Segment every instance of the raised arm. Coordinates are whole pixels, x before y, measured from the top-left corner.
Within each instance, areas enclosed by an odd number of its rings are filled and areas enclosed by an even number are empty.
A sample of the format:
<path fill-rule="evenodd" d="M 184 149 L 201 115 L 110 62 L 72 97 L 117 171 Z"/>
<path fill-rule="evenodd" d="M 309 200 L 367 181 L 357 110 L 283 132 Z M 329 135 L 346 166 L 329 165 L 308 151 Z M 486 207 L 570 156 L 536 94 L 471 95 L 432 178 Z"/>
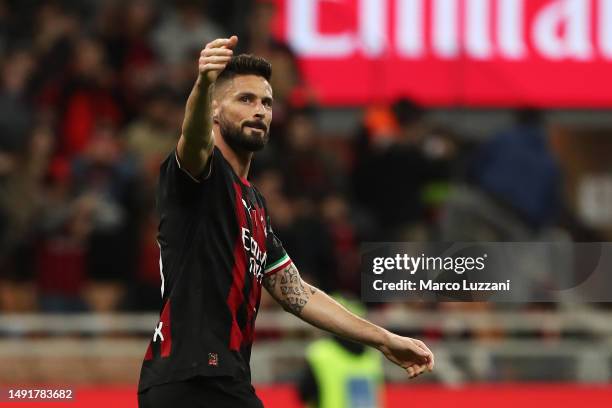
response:
<path fill-rule="evenodd" d="M 297 316 L 303 320 L 319 328 L 344 338 L 377 348 L 392 362 L 405 369 L 411 378 L 415 377 L 427 370 L 432 371 L 434 364 L 434 358 L 433 354 L 422 341 L 394 334 L 372 323 L 353 314 L 322 291 L 303 281 L 296 267 L 292 263 L 282 270 L 264 277 L 263 285 L 275 300 L 287 311 Z"/>
<path fill-rule="evenodd" d="M 233 54 L 232 48 L 234 48 L 238 40 L 235 35 L 228 39 L 217 39 L 207 44 L 201 52 L 198 65 L 198 77 L 188 98 L 182 128 L 182 133 L 177 146 L 177 152 L 182 167 L 191 174 L 194 178 L 198 178 L 202 173 L 207 163 L 214 146 L 214 137 L 212 133 L 212 98 L 211 93 L 212 87 L 217 77 L 230 60 Z"/>

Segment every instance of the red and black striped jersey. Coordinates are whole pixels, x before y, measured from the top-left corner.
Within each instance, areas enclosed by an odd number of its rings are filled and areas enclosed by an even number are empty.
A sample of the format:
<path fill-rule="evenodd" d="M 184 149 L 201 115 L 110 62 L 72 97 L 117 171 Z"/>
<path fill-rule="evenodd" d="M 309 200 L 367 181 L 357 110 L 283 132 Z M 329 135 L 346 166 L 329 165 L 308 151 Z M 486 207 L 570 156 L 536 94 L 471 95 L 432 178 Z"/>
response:
<path fill-rule="evenodd" d="M 215 147 L 204 176 L 198 181 L 181 168 L 175 151 L 161 165 L 158 189 L 156 198 L 159 217 L 158 243 L 160 248 L 160 264 L 162 304 L 160 318 L 144 358 L 139 385 L 140 392 L 154 385 L 182 380 L 197 376 L 250 376 L 249 364 L 255 319 L 259 308 L 263 275 L 280 271 L 292 262 L 272 229 L 263 196 L 248 181 L 237 176 L 220 151 Z"/>

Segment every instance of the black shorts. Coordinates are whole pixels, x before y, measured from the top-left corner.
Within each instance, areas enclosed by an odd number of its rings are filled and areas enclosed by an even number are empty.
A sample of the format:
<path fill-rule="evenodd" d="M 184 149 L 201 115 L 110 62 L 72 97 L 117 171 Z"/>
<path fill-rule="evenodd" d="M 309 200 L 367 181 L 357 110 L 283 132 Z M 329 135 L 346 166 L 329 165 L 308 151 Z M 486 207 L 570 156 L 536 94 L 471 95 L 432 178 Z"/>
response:
<path fill-rule="evenodd" d="M 263 408 L 263 405 L 249 381 L 236 379 L 229 377 L 195 377 L 187 380 L 154 386 L 138 394 L 138 408 L 165 408 L 170 407 L 193 408 Z"/>

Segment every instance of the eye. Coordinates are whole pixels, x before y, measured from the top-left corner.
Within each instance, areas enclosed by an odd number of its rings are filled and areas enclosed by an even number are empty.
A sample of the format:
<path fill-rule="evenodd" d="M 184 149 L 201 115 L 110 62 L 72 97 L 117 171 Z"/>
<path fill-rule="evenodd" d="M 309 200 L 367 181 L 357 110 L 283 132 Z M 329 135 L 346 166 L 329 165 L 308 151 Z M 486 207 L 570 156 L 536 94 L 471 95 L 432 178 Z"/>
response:
<path fill-rule="evenodd" d="M 268 99 L 264 99 L 262 102 L 263 105 L 267 107 L 272 107 L 272 101 Z"/>
<path fill-rule="evenodd" d="M 240 97 L 240 101 L 243 102 L 249 102 L 250 100 L 249 96 L 247 95 L 243 95 Z"/>

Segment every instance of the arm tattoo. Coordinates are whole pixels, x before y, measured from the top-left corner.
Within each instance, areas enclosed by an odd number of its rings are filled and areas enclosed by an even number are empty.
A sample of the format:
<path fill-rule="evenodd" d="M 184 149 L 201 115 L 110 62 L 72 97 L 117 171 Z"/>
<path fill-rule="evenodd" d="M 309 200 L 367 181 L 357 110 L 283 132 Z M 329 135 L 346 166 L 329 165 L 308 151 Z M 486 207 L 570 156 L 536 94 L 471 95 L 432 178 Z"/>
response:
<path fill-rule="evenodd" d="M 264 277 L 262 283 L 265 288 L 270 292 L 273 293 L 274 288 L 276 285 L 277 277 L 278 273 L 273 273 L 275 274 L 264 275 Z"/>
<path fill-rule="evenodd" d="M 312 295 L 317 291 L 313 286 L 309 285 L 302 280 L 296 267 L 292 264 L 281 271 L 265 277 L 263 281 L 264 286 L 283 307 L 287 311 L 299 316 Z"/>

